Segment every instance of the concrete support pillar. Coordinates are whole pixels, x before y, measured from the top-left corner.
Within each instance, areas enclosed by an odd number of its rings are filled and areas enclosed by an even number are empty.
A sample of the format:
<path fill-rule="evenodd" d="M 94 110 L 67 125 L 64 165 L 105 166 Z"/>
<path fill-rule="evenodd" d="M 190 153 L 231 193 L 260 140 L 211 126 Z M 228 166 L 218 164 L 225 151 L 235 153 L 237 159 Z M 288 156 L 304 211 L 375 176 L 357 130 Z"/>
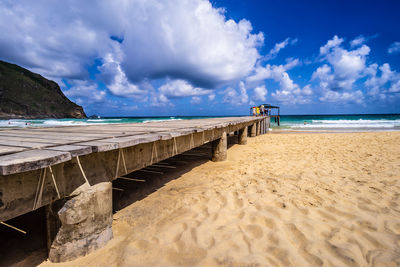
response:
<path fill-rule="evenodd" d="M 260 128 L 261 124 L 259 120 L 257 123 L 256 134 L 257 136 L 260 135 Z"/>
<path fill-rule="evenodd" d="M 238 133 L 239 131 L 238 137 L 238 141 L 240 145 L 244 145 L 247 144 L 247 136 L 248 132 L 248 128 L 247 126 L 244 128 L 239 130 Z"/>
<path fill-rule="evenodd" d="M 112 187 L 111 182 L 104 182 L 91 186 L 84 184 L 72 193 L 70 197 L 55 202 L 49 205 L 46 212 L 49 253 L 49 260 L 53 262 L 62 262 L 69 261 L 94 251 L 104 246 L 113 237 L 112 228 Z"/>
<path fill-rule="evenodd" d="M 251 128 L 250 127 L 251 134 L 250 132 L 250 137 L 255 137 L 257 132 L 257 123 L 254 123 L 254 124 L 250 126 Z"/>
<path fill-rule="evenodd" d="M 264 133 L 264 122 L 263 118 L 260 122 L 260 135 L 263 135 Z"/>
<path fill-rule="evenodd" d="M 267 130 L 266 125 L 266 119 L 263 119 L 263 134 L 266 134 Z"/>
<path fill-rule="evenodd" d="M 222 138 L 217 139 L 212 142 L 212 161 L 216 162 L 221 161 L 225 161 L 227 158 L 227 136 L 226 132 L 224 132 L 221 137 Z"/>

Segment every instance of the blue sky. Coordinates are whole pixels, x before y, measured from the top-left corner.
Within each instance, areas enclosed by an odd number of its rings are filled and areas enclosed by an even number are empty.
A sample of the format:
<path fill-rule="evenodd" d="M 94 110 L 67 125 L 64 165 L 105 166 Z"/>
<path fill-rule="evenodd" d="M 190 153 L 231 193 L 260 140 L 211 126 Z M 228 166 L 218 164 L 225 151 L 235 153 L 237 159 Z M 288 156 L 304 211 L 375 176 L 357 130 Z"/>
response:
<path fill-rule="evenodd" d="M 61 2 L 5 0 L 0 3 L 0 59 L 18 64 L 57 82 L 68 97 L 84 107 L 86 113 L 107 116 L 202 115 L 232 115 L 247 114 L 250 105 L 265 103 L 280 105 L 282 114 L 390 113 L 400 113 L 400 36 L 399 1 L 302 1 L 220 0 L 122 1 L 82 1 L 74 0 Z"/>

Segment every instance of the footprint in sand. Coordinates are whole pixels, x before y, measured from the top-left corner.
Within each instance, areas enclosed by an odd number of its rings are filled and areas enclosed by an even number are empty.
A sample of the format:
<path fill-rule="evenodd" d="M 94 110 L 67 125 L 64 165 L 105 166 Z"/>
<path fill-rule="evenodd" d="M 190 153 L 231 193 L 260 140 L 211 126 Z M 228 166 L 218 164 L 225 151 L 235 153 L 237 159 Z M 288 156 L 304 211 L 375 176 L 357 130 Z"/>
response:
<path fill-rule="evenodd" d="M 322 266 L 323 262 L 320 258 L 313 254 L 308 251 L 307 246 L 310 243 L 305 236 L 293 223 L 288 223 L 290 224 L 286 224 L 286 229 L 288 234 L 287 236 L 291 243 L 297 250 L 300 256 L 304 258 L 307 262 L 313 266 Z"/>

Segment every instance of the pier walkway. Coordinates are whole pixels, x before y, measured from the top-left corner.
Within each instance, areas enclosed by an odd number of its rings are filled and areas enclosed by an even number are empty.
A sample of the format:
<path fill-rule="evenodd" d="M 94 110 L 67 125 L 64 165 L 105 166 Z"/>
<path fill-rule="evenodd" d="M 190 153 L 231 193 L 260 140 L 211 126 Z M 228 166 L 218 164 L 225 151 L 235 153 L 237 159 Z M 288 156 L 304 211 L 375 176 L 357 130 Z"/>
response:
<path fill-rule="evenodd" d="M 240 144 L 246 144 L 248 135 L 253 136 L 266 133 L 269 127 L 270 117 L 225 117 L 219 118 L 184 120 L 175 120 L 158 122 L 123 124 L 97 124 L 86 126 L 70 126 L 43 128 L 28 127 L 24 128 L 0 128 L 0 223 L 42 207 L 46 206 L 49 259 L 54 262 L 63 262 L 85 255 L 106 244 L 112 237 L 112 204 L 111 181 L 132 172 L 182 153 L 212 141 L 212 161 L 222 161 L 226 159 L 227 151 L 227 133 L 237 133 Z"/>

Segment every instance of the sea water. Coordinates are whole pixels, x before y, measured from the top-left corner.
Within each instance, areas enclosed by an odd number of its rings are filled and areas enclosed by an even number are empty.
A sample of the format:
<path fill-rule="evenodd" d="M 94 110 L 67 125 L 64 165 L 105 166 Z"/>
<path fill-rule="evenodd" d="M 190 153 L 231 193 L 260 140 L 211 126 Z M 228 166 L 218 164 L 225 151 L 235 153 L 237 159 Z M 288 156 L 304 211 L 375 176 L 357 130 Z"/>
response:
<path fill-rule="evenodd" d="M 190 116 L 169 116 L 165 117 L 104 117 L 81 119 L 70 119 L 72 118 L 64 119 L 18 119 L 0 120 L 0 128 L 21 127 L 46 127 L 69 126 L 89 125 L 98 124 L 96 125 L 103 124 L 128 123 L 147 123 L 153 121 L 163 121 L 180 120 L 184 120 L 204 118 L 214 118 L 212 117 Z"/>
<path fill-rule="evenodd" d="M 274 122 L 274 118 L 271 118 L 272 129 L 287 131 L 309 131 L 330 132 L 334 131 L 345 132 L 374 131 L 400 131 L 400 114 L 366 114 L 362 115 L 281 115 L 281 122 L 279 128 Z"/>
<path fill-rule="evenodd" d="M 345 132 L 370 131 L 387 131 L 400 130 L 400 114 L 369 114 L 367 115 L 281 115 L 281 122 L 279 128 L 276 124 L 274 118 L 271 118 L 271 125 L 272 131 L 307 131 L 330 132 L 334 131 Z M 153 121 L 186 120 L 222 117 L 220 116 L 169 116 L 165 117 L 108 117 L 81 119 L 38 119 L 26 120 L 22 119 L 0 120 L 0 128 L 9 127 L 49 127 L 98 124 L 129 123 L 145 123 Z"/>

